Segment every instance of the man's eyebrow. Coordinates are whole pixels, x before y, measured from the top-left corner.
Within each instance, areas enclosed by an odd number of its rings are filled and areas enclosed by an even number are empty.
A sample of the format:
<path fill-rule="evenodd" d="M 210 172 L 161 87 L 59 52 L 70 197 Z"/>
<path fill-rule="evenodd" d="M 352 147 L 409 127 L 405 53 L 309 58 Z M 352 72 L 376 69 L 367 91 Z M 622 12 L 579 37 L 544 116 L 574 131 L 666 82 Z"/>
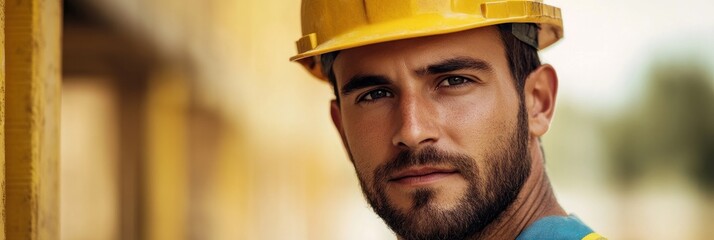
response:
<path fill-rule="evenodd" d="M 355 75 L 342 87 L 341 92 L 342 96 L 348 95 L 353 92 L 357 90 L 374 86 L 390 84 L 391 82 L 386 77 L 378 75 Z"/>
<path fill-rule="evenodd" d="M 427 67 L 415 71 L 417 75 L 430 75 L 446 73 L 464 69 L 480 70 L 483 71 L 492 72 L 493 68 L 489 62 L 479 59 L 468 57 L 456 57 L 441 61 L 437 63 L 429 65 Z"/>

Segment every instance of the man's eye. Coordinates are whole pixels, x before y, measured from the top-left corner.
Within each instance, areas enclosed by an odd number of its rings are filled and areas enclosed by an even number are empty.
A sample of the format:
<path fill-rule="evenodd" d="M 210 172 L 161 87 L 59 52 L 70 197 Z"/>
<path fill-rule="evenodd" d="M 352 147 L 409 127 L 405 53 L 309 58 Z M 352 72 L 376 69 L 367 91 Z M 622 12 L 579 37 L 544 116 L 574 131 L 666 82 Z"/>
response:
<path fill-rule="evenodd" d="M 470 80 L 464 77 L 456 76 L 451 76 L 446 78 L 445 78 L 440 82 L 438 86 L 441 87 L 447 87 L 459 85 L 469 82 Z"/>
<path fill-rule="evenodd" d="M 381 98 L 388 97 L 393 97 L 393 94 L 387 90 L 383 89 L 378 89 L 366 93 L 359 97 L 357 101 L 360 102 L 365 101 L 370 102 L 368 101 L 373 101 Z"/>

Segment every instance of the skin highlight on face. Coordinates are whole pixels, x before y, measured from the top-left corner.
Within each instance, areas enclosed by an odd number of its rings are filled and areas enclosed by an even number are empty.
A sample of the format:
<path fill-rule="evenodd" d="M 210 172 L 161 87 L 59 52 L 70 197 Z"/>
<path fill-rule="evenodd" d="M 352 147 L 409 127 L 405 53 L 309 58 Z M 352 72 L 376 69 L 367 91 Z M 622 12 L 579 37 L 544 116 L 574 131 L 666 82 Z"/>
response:
<path fill-rule="evenodd" d="M 515 200 L 531 170 L 530 162 L 528 117 L 521 92 L 516 91 L 497 29 L 493 27 L 477 29 L 451 34 L 377 44 L 343 51 L 335 60 L 334 69 L 341 101 L 332 103 L 333 118 L 357 172 L 364 194 L 374 209 L 402 239 L 461 239 L 475 236 L 496 218 Z"/>

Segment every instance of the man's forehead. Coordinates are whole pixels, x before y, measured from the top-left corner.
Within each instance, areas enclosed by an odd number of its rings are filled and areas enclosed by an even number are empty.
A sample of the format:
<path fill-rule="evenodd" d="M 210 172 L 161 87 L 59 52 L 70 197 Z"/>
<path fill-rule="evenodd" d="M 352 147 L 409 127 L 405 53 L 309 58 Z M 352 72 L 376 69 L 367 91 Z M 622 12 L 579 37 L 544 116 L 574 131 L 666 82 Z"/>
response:
<path fill-rule="evenodd" d="M 470 57 L 497 65 L 500 64 L 491 62 L 505 61 L 505 51 L 497 28 L 492 26 L 454 33 L 394 41 L 364 46 L 341 51 L 335 60 L 333 68 L 337 76 L 342 75 L 368 74 L 384 68 L 385 64 L 393 67 L 406 68 L 410 71 L 418 71 L 436 62 L 456 57 Z"/>

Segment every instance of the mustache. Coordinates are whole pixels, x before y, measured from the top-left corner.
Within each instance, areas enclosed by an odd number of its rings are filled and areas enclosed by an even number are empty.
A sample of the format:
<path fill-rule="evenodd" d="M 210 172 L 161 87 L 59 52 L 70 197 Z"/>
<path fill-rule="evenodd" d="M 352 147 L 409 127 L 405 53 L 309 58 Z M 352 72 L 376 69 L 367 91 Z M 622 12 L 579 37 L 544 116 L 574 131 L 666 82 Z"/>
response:
<path fill-rule="evenodd" d="M 448 165 L 454 168 L 467 179 L 472 179 L 476 174 L 476 167 L 475 160 L 468 155 L 444 151 L 432 146 L 428 146 L 419 151 L 409 150 L 402 150 L 395 156 L 393 160 L 383 164 L 376 169 L 375 174 L 375 183 L 383 183 L 389 180 L 389 176 L 393 173 L 413 166 L 426 165 Z"/>

